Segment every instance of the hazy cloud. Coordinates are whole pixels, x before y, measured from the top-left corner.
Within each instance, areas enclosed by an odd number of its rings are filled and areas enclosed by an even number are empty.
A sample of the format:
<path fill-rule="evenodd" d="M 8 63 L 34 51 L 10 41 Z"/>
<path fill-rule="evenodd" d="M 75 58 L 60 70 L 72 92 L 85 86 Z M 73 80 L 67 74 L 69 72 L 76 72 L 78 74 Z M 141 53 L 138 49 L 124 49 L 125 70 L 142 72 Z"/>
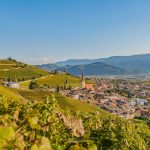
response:
<path fill-rule="evenodd" d="M 34 57 L 29 59 L 28 63 L 36 65 L 42 64 L 53 63 L 55 62 L 53 57 L 48 57 L 50 56 L 46 57 L 47 56 L 43 57 Z"/>

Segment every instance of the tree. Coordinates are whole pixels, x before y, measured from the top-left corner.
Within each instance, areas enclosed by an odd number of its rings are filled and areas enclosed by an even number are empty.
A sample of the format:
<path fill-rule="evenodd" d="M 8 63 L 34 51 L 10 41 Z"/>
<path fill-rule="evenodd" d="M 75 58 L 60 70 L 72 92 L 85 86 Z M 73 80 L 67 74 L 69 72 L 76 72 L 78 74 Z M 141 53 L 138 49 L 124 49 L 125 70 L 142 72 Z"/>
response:
<path fill-rule="evenodd" d="M 58 92 L 60 92 L 60 88 L 59 85 L 57 85 L 56 90 Z"/>
<path fill-rule="evenodd" d="M 64 84 L 64 90 L 66 90 L 66 84 Z"/>
<path fill-rule="evenodd" d="M 11 81 L 11 77 L 9 76 L 7 80 L 9 83 Z"/>
<path fill-rule="evenodd" d="M 14 59 L 11 57 L 9 57 L 8 60 L 12 61 Z"/>
<path fill-rule="evenodd" d="M 35 89 L 39 87 L 39 86 L 36 80 L 32 80 L 29 85 L 29 89 Z"/>
<path fill-rule="evenodd" d="M 55 69 L 54 74 L 57 74 L 59 72 L 56 70 Z"/>

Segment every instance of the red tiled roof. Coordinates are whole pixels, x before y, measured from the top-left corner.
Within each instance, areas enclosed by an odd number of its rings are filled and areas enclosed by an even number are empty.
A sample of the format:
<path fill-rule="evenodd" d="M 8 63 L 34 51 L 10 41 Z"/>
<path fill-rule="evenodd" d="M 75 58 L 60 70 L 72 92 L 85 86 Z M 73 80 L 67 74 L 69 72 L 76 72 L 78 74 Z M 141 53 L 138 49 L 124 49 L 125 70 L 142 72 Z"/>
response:
<path fill-rule="evenodd" d="M 94 88 L 93 84 L 85 84 L 85 88 L 88 89 L 93 90 Z"/>

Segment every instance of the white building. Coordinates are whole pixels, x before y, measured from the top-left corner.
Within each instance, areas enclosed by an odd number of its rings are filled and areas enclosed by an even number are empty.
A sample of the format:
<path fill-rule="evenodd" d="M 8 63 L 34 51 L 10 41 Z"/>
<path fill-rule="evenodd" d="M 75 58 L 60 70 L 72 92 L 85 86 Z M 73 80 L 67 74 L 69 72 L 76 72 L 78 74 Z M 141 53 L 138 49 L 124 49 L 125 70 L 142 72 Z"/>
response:
<path fill-rule="evenodd" d="M 74 95 L 71 97 L 74 99 L 80 99 L 80 95 L 76 95 L 78 94 Z"/>
<path fill-rule="evenodd" d="M 136 98 L 135 98 L 131 99 L 132 100 L 128 103 L 132 106 L 137 105 L 139 105 L 143 106 L 148 104 L 148 100 L 144 99 Z"/>
<path fill-rule="evenodd" d="M 20 84 L 16 82 L 5 82 L 4 85 L 5 86 L 12 88 L 15 88 L 19 89 L 20 88 Z"/>

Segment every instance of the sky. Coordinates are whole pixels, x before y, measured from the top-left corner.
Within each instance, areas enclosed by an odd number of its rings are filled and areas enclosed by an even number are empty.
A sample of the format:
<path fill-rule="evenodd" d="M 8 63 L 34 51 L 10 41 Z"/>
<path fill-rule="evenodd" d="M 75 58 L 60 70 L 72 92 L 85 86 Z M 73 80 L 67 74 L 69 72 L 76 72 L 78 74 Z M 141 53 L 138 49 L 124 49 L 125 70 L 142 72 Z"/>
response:
<path fill-rule="evenodd" d="M 100 58 L 112 56 L 140 54 L 150 53 L 150 0 L 0 0 L 0 58 L 12 57 L 16 59 L 21 60 L 27 63 L 35 64 L 52 63 L 57 61 L 69 59 L 91 58 Z"/>

